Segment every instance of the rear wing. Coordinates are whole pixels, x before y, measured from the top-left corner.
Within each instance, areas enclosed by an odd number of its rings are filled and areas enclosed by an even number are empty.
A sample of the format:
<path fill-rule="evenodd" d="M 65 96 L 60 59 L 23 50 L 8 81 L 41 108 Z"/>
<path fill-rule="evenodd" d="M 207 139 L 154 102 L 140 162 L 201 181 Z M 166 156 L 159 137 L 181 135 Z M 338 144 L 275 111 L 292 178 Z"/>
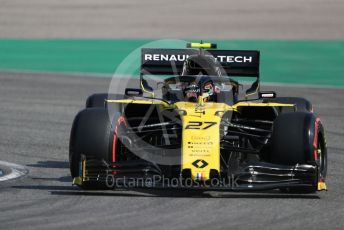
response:
<path fill-rule="evenodd" d="M 200 50 L 194 49 L 166 49 L 146 48 L 141 49 L 141 75 L 149 74 L 152 75 L 177 75 L 181 74 L 184 62 L 189 55 L 198 54 Z M 226 72 L 228 76 L 242 76 L 255 77 L 259 78 L 260 56 L 260 51 L 228 50 L 204 50 L 204 54 L 214 56 Z"/>

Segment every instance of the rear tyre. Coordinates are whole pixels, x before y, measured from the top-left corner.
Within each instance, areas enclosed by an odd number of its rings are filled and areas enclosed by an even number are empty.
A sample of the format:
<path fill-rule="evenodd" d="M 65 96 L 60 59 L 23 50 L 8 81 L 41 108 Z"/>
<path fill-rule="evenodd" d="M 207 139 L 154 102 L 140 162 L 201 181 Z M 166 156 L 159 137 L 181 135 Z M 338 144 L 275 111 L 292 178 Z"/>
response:
<path fill-rule="evenodd" d="M 314 182 L 312 187 L 293 189 L 288 190 L 291 192 L 300 192 L 304 193 L 315 192 L 317 191 L 317 185 L 319 180 L 324 180 L 326 176 L 327 166 L 327 156 L 326 145 L 323 126 L 318 118 L 313 113 L 307 112 L 297 112 L 293 113 L 282 114 L 275 119 L 273 128 L 270 161 L 273 163 L 285 165 L 308 164 L 317 165 L 319 170 L 317 180 Z"/>
<path fill-rule="evenodd" d="M 79 176 L 79 172 L 80 162 L 83 157 L 109 161 L 111 158 L 113 139 L 114 132 L 109 117 L 107 110 L 104 108 L 90 108 L 82 110 L 78 113 L 74 120 L 71 132 L 70 140 L 69 153 L 69 158 L 71 175 L 73 178 Z M 87 189 L 95 186 L 91 184 L 86 184 L 81 187 Z"/>
<path fill-rule="evenodd" d="M 119 94 L 113 94 L 101 93 L 97 93 L 99 94 L 94 94 L 88 97 L 86 103 L 86 108 L 93 108 L 97 107 L 102 108 L 106 107 L 105 104 L 105 100 L 114 100 L 123 99 L 124 97 L 123 95 Z"/>
<path fill-rule="evenodd" d="M 304 98 L 296 97 L 276 97 L 278 98 L 266 99 L 262 102 L 271 102 L 280 103 L 295 104 L 296 106 L 296 111 L 299 112 L 313 112 L 313 107 L 311 103 L 311 102 Z M 294 110 L 290 108 L 284 106 L 280 112 L 283 113 L 290 112 L 294 112 Z"/>

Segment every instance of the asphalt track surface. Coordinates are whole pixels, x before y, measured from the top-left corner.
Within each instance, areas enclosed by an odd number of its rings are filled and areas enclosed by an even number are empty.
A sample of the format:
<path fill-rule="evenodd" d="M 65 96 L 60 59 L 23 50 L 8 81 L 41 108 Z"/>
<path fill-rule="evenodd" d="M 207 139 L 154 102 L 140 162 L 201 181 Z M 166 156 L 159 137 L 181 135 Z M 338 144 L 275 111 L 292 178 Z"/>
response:
<path fill-rule="evenodd" d="M 186 1 L 182 0 L 167 1 L 155 0 L 71 0 L 67 1 L 53 0 L 0 0 L 0 37 L 15 38 L 161 38 L 234 39 L 344 39 L 344 1 L 340 0 L 244 0 L 240 1 L 234 0 L 190 0 Z"/>
<path fill-rule="evenodd" d="M 68 146 L 71 123 L 76 113 L 83 108 L 87 95 L 96 92 L 107 92 L 110 79 L 98 77 L 83 77 L 49 74 L 26 74 L 1 72 L 0 77 L 0 152 L 1 160 L 23 165 L 29 169 L 29 175 L 18 179 L 0 183 L 0 229 L 177 229 L 300 229 L 341 229 L 344 225 L 343 215 L 344 207 L 344 169 L 343 119 L 344 105 L 344 89 L 331 89 L 292 87 L 263 87 L 263 89 L 275 89 L 281 95 L 305 96 L 313 102 L 316 111 L 320 116 L 327 131 L 329 159 L 328 182 L 329 191 L 313 195 L 289 195 L 276 192 L 266 193 L 240 193 L 218 192 L 204 193 L 148 190 L 134 191 L 82 191 L 72 186 L 68 166 Z"/>

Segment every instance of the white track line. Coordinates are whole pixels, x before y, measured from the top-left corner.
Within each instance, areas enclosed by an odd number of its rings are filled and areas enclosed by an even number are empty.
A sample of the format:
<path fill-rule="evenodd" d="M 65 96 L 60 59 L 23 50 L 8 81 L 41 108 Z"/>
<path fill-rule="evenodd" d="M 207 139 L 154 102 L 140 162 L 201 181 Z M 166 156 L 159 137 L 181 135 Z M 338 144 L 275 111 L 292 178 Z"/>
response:
<path fill-rule="evenodd" d="M 11 172 L 9 174 L 0 177 L 0 182 L 3 181 L 14 179 L 25 175 L 28 173 L 28 170 L 23 166 L 16 164 L 3 161 L 0 161 L 0 166 L 4 166 L 10 168 Z M 2 171 L 4 172 L 3 169 Z"/>

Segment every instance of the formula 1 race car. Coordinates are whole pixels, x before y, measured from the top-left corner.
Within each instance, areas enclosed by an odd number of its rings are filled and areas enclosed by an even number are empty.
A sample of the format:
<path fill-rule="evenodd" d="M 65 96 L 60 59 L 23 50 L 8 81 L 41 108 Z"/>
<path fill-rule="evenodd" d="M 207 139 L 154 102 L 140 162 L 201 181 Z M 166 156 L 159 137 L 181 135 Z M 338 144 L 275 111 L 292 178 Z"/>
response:
<path fill-rule="evenodd" d="M 129 188 L 133 187 L 180 188 L 238 191 L 279 189 L 286 192 L 311 193 L 322 190 L 326 190 L 327 152 L 324 128 L 319 118 L 313 113 L 312 104 L 304 98 L 290 97 L 277 97 L 275 91 L 260 91 L 259 63 L 260 51 L 224 50 L 216 50 L 216 44 L 206 43 L 189 43 L 186 49 L 162 49 L 142 48 L 141 54 L 140 86 L 136 88 L 126 88 L 124 94 L 101 93 L 92 95 L 87 99 L 86 107 L 75 116 L 71 132 L 69 157 L 71 174 L 74 183 L 84 189 L 97 188 Z M 238 82 L 236 77 L 254 79 L 246 91 L 242 92 L 243 85 Z M 148 80 L 149 76 L 154 76 L 154 80 Z"/>

